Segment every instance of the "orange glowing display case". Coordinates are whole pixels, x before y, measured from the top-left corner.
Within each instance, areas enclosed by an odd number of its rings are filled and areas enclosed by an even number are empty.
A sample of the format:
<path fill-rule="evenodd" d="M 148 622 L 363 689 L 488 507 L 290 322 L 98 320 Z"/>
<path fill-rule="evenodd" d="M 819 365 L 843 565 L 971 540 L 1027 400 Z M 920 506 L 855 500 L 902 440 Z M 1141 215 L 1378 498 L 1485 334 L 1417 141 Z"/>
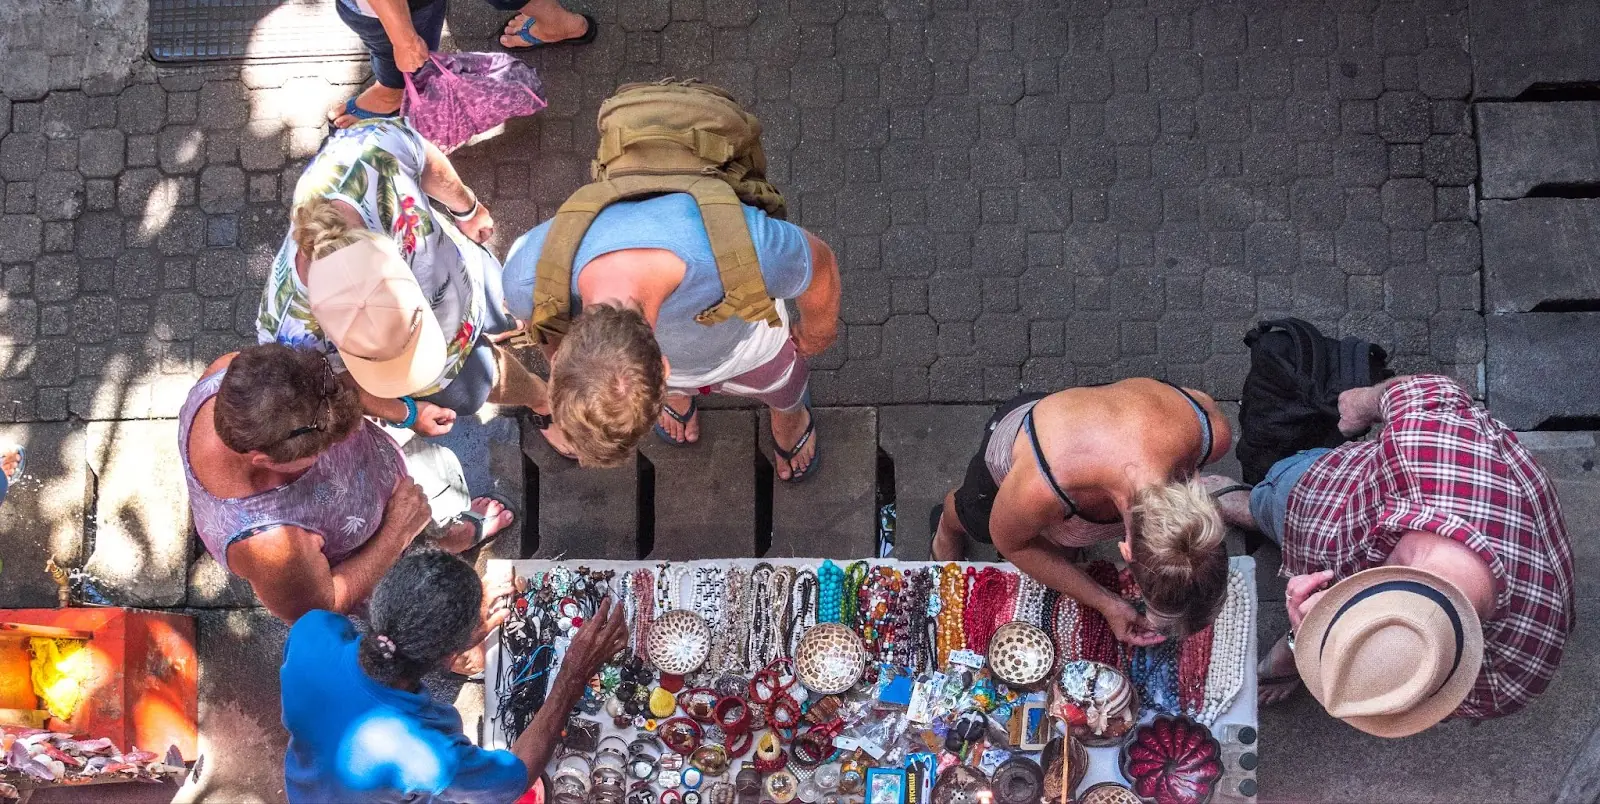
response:
<path fill-rule="evenodd" d="M 70 732 L 84 738 L 109 738 L 124 752 L 136 747 L 161 755 L 174 745 L 187 761 L 197 758 L 197 663 L 194 619 L 183 615 L 118 608 L 66 608 L 62 609 L 0 609 L 0 710 L 29 711 L 41 707 L 31 680 L 28 636 L 90 635 L 86 645 L 93 655 L 85 697 L 67 721 L 51 719 L 45 728 Z"/>

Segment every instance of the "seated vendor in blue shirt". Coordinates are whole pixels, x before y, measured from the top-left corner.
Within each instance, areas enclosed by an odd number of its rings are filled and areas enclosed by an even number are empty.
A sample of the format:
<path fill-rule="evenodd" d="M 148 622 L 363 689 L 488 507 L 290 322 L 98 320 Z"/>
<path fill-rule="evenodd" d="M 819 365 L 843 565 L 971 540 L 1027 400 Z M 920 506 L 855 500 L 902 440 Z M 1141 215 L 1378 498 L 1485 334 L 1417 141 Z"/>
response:
<path fill-rule="evenodd" d="M 565 718 L 579 700 L 591 676 L 628 643 L 626 618 L 608 602 L 577 631 L 538 714 L 508 750 L 483 750 L 467 741 L 459 712 L 432 699 L 420 681 L 430 670 L 446 667 L 451 659 L 504 620 L 510 584 L 485 589 L 471 566 L 453 555 L 428 549 L 407 555 L 396 563 L 372 593 L 369 604 L 370 633 L 361 634 L 347 616 L 316 609 L 301 617 L 290 631 L 281 676 L 283 721 L 290 737 L 285 759 L 286 794 L 290 802 L 454 802 L 461 804 L 516 801 L 541 774 L 558 742 Z"/>

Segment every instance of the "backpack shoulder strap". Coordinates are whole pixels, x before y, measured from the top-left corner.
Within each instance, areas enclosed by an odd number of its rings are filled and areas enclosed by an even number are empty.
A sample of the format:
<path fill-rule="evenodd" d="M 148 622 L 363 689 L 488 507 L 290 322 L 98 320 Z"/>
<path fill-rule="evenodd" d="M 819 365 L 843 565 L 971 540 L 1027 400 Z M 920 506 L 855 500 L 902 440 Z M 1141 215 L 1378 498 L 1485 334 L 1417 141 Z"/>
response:
<path fill-rule="evenodd" d="M 736 317 L 750 322 L 763 321 L 774 327 L 781 324 L 774 302 L 767 292 L 755 248 L 744 218 L 741 202 L 731 187 L 716 175 L 624 175 L 584 185 L 564 202 L 552 220 L 536 265 L 533 313 L 528 325 L 541 343 L 553 343 L 567 332 L 571 315 L 571 283 L 576 253 L 592 222 L 602 209 L 617 201 L 664 193 L 683 192 L 693 196 L 700 210 L 724 289 L 722 301 L 696 315 L 698 323 L 710 325 Z"/>
<path fill-rule="evenodd" d="M 698 323 L 710 325 L 737 318 L 750 322 L 764 321 L 774 327 L 782 325 L 775 304 L 767 290 L 753 242 L 744 215 L 742 203 L 731 186 L 716 175 L 697 178 L 687 191 L 694 196 L 699 207 L 718 269 L 724 292 L 722 300 L 695 316 Z"/>

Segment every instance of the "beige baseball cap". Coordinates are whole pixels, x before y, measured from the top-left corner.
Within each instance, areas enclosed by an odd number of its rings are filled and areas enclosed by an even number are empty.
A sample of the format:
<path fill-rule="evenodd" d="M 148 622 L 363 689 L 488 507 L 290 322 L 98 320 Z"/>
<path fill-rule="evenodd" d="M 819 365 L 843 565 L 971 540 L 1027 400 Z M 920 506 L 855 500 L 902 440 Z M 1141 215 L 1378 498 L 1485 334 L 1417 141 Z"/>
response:
<path fill-rule="evenodd" d="M 389 399 L 412 395 L 433 385 L 443 374 L 446 362 L 446 341 L 424 292 L 392 240 L 382 237 L 361 239 L 309 264 L 307 285 L 312 315 L 338 349 L 348 371 L 362 389 L 377 397 Z"/>

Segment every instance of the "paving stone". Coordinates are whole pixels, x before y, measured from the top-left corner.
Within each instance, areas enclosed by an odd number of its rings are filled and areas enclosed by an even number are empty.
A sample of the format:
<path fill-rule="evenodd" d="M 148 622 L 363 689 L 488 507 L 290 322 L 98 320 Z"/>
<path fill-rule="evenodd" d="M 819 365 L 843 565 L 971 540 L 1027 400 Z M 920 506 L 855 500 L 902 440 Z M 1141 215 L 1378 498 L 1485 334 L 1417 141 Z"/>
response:
<path fill-rule="evenodd" d="M 1543 186 L 1554 187 L 1600 181 L 1600 102 L 1567 102 L 1563 103 L 1484 103 L 1475 105 L 1484 198 L 1520 198 Z M 1528 147 L 1530 143 L 1539 143 L 1539 148 Z"/>
<path fill-rule="evenodd" d="M 750 556 L 757 554 L 758 520 L 755 496 L 757 456 L 755 437 L 756 415 L 748 410 L 701 410 L 699 442 L 685 446 L 670 446 L 649 435 L 640 447 L 641 459 L 650 461 L 654 476 L 654 540 L 648 558 L 669 560 Z M 714 507 L 704 504 L 707 498 L 719 501 Z"/>
<path fill-rule="evenodd" d="M 633 458 L 621 467 L 609 469 L 582 469 L 573 461 L 557 454 L 533 428 L 524 428 L 522 434 L 522 452 L 537 468 L 537 506 L 528 518 L 538 522 L 537 558 L 596 558 L 631 559 L 639 557 L 639 468 Z"/>
<path fill-rule="evenodd" d="M 1591 4 L 1576 0 L 1535 0 L 1514 5 L 1470 2 L 1473 88 L 1480 99 L 1513 99 L 1539 84 L 1556 85 L 1589 82 L 1600 74 L 1600 55 L 1587 45 L 1600 35 L 1600 12 Z"/>
<path fill-rule="evenodd" d="M 894 557 L 903 560 L 926 560 L 928 556 L 928 511 L 962 482 L 968 464 L 982 437 L 983 429 L 994 408 L 986 405 L 883 406 L 878 413 L 879 445 L 894 463 L 895 497 L 897 517 Z"/>
<path fill-rule="evenodd" d="M 83 424 L 60 423 L 24 425 L 0 424 L 0 443 L 23 445 L 27 451 L 25 473 L 12 483 L 4 504 L 0 509 L 0 552 L 5 558 L 0 594 L 0 608 L 56 607 L 58 588 L 44 567 L 49 558 L 66 567 L 78 562 L 84 546 L 83 528 L 85 501 L 91 487 L 86 473 Z"/>
<path fill-rule="evenodd" d="M 871 408 L 814 408 L 820 462 L 814 470 L 815 476 L 798 483 L 781 481 L 774 472 L 772 479 L 772 537 L 766 556 L 857 558 L 874 556 L 878 519 L 876 495 L 878 452 L 877 411 Z M 758 421 L 765 453 L 771 456 L 770 411 L 762 410 Z"/>
<path fill-rule="evenodd" d="M 106 594 L 119 604 L 141 606 L 173 606 L 184 602 L 190 530 L 187 490 L 178 452 L 176 421 L 95 421 L 86 426 L 88 464 L 96 479 L 94 548 L 84 567 L 105 581 Z"/>
<path fill-rule="evenodd" d="M 173 802 L 227 801 L 264 803 L 285 801 L 282 758 L 289 737 L 281 725 L 281 698 L 278 674 L 289 627 L 261 608 L 230 610 L 197 610 L 200 706 L 199 712 L 200 752 L 204 760 L 201 773 L 191 777 L 178 792 Z"/>
<path fill-rule="evenodd" d="M 1554 418 L 1600 416 L 1600 403 L 1595 400 L 1589 380 L 1600 367 L 1600 357 L 1589 345 L 1600 332 L 1600 314 L 1582 312 L 1497 314 L 1487 317 L 1487 400 L 1493 413 L 1513 429 L 1533 429 Z"/>
<path fill-rule="evenodd" d="M 1480 209 L 1484 258 L 1485 303 L 1491 313 L 1527 312 L 1546 302 L 1569 302 L 1600 299 L 1600 264 L 1595 263 L 1596 232 L 1600 230 L 1600 200 L 1533 198 L 1511 201 L 1484 201 Z"/>

